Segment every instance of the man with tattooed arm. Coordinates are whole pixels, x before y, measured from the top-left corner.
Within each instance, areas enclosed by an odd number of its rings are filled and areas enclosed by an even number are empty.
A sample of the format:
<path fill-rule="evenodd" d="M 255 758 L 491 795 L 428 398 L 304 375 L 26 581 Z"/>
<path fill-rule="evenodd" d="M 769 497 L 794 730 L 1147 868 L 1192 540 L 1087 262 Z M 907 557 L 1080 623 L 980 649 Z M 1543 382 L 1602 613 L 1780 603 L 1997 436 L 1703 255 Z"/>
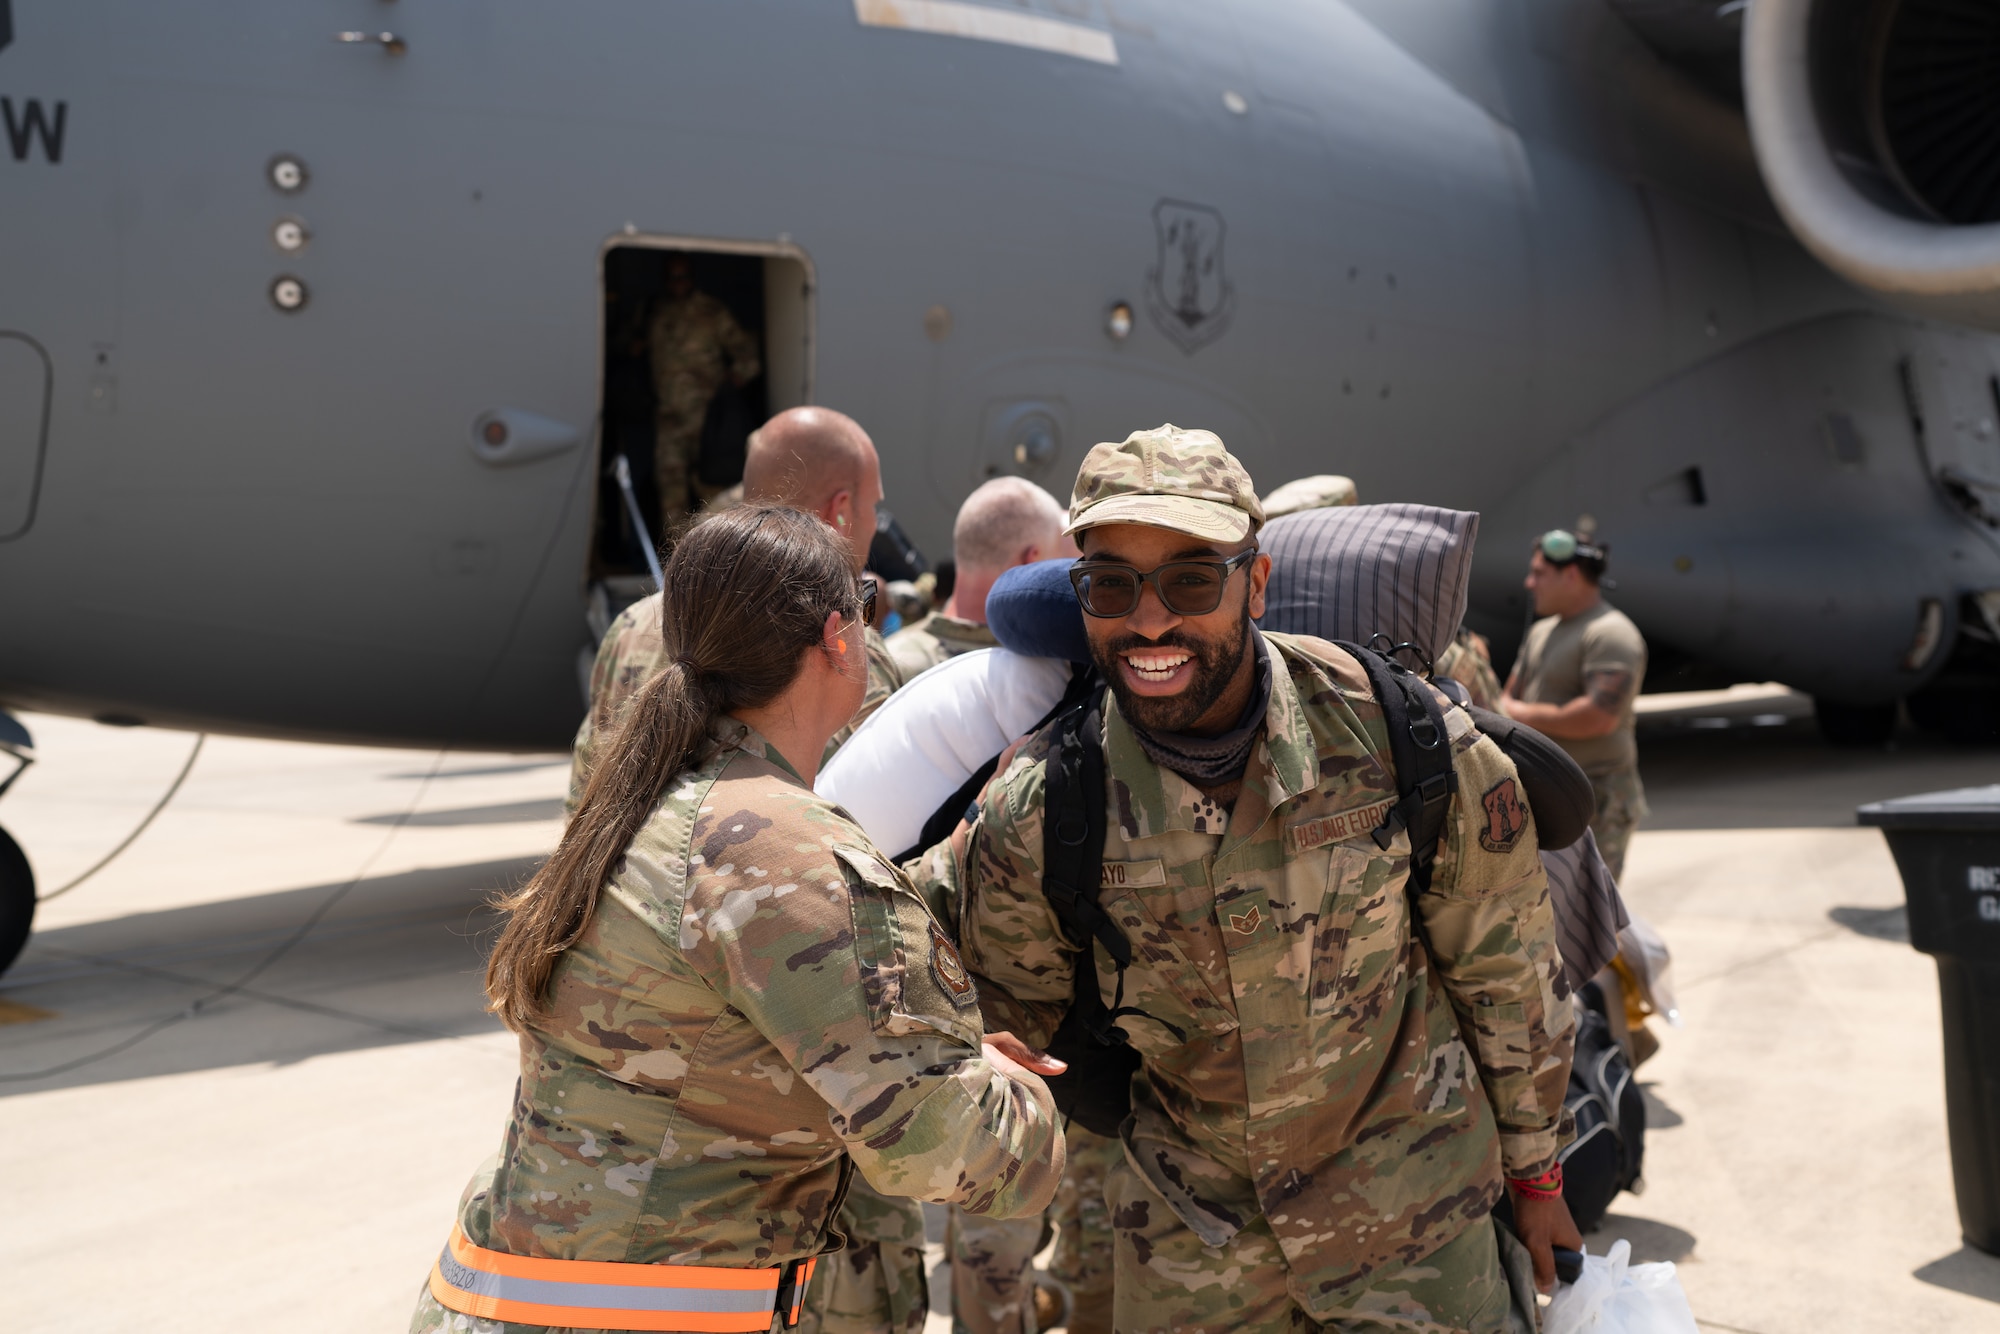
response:
<path fill-rule="evenodd" d="M 1589 536 L 1556 529 L 1537 539 L 1525 582 L 1539 619 L 1530 629 L 1503 691 L 1505 713 L 1557 741 L 1589 776 L 1597 801 L 1592 827 L 1600 853 L 1615 878 L 1621 877 L 1630 834 L 1648 812 L 1637 766 L 1634 708 L 1647 665 L 1647 647 L 1635 623 L 1604 600 L 1600 586 L 1609 547 Z"/>

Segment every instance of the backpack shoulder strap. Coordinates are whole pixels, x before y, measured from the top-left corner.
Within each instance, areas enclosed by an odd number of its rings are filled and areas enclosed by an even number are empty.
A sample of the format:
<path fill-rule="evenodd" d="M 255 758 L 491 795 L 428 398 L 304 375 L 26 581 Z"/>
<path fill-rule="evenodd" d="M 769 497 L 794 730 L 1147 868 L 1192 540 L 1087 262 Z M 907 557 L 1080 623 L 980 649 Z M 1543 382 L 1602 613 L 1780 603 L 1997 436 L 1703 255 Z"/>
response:
<path fill-rule="evenodd" d="M 1090 1035 L 1104 1045 L 1123 1041 L 1098 990 L 1094 963 L 1095 945 L 1103 945 L 1121 975 L 1132 959 L 1131 944 L 1099 903 L 1104 842 L 1108 828 L 1103 757 L 1101 690 L 1092 690 L 1058 715 L 1056 742 L 1047 759 L 1042 889 L 1069 936 L 1086 944 L 1077 961 L 1072 1008 Z"/>
<path fill-rule="evenodd" d="M 1449 737 L 1438 696 L 1422 679 L 1390 658 L 1358 644 L 1335 641 L 1363 666 L 1384 716 L 1399 793 L 1398 800 L 1371 837 L 1385 850 L 1398 830 L 1408 830 L 1411 847 L 1410 891 L 1414 896 L 1429 889 L 1450 800 L 1458 788 Z"/>

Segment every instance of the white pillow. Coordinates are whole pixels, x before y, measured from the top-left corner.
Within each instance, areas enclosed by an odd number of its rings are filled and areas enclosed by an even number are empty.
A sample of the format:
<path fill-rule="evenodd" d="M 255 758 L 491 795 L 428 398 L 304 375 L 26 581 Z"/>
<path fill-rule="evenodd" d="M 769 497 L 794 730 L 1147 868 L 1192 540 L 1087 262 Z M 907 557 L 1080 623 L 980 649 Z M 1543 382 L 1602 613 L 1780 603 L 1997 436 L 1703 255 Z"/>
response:
<path fill-rule="evenodd" d="M 930 815 L 980 767 L 1041 720 L 1060 700 L 1070 680 L 1070 664 L 996 648 L 963 653 L 923 672 L 893 695 L 857 729 L 819 774 L 814 790 L 846 809 L 881 851 L 893 856 L 915 846 Z"/>

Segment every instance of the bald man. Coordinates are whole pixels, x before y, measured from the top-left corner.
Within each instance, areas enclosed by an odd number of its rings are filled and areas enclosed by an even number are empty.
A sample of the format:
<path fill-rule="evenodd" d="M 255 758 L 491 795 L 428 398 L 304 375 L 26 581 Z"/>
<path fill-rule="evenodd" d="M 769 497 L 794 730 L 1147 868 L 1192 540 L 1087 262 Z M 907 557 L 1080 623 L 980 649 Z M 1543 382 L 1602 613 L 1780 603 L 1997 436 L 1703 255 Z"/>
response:
<path fill-rule="evenodd" d="M 954 558 L 957 570 L 953 594 L 942 609 L 889 637 L 888 649 L 905 681 L 958 654 L 998 644 L 987 624 L 985 602 L 993 583 L 1008 569 L 1038 560 L 1077 555 L 1074 545 L 1061 535 L 1067 512 L 1051 494 L 1024 478 L 1006 477 L 989 480 L 971 493 L 958 512 L 954 528 Z"/>
<path fill-rule="evenodd" d="M 878 1194 L 856 1173 L 837 1223 L 850 1239 L 846 1250 L 823 1263 L 809 1288 L 799 1334 L 920 1334 L 929 1306 L 921 1210 L 914 1200 Z M 882 495 L 879 460 L 870 438 L 852 418 L 826 408 L 802 407 L 780 413 L 748 438 L 741 502 L 782 504 L 812 513 L 846 539 L 857 576 L 864 569 Z M 575 741 L 568 808 L 574 810 L 588 772 L 594 736 L 613 726 L 620 708 L 662 663 L 661 600 L 656 594 L 632 604 L 607 629 L 593 669 L 590 704 Z M 903 681 L 880 633 L 866 629 L 870 680 L 860 711 L 828 746 L 828 757 Z"/>
<path fill-rule="evenodd" d="M 749 436 L 739 503 L 779 504 L 811 512 L 846 539 L 856 575 L 862 573 L 876 527 L 876 509 L 882 497 L 879 459 L 869 436 L 852 418 L 831 409 L 801 406 L 778 414 Z M 574 742 L 568 809 L 573 810 L 581 794 L 595 736 L 609 728 L 622 705 L 658 668 L 664 656 L 661 637 L 661 600 L 656 594 L 633 603 L 612 622 L 601 641 L 592 674 L 589 705 Z M 865 632 L 870 670 L 868 688 L 855 719 L 831 741 L 827 757 L 904 681 L 881 635 L 872 628 Z"/>

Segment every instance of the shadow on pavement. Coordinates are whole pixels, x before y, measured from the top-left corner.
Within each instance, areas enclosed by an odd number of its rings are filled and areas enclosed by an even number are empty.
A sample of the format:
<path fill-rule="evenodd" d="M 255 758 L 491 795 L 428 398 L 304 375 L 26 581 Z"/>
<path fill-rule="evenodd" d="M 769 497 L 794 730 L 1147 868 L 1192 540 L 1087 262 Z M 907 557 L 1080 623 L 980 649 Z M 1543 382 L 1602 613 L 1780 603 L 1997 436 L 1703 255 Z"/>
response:
<path fill-rule="evenodd" d="M 1841 905 L 1829 909 L 1828 916 L 1830 920 L 1862 936 L 1887 942 L 1909 944 L 1910 938 L 1906 907 L 1900 905 L 1886 908 L 1877 908 Z"/>
<path fill-rule="evenodd" d="M 1913 1276 L 1926 1283 L 2000 1304 L 2000 1258 L 1986 1254 L 1966 1245 L 1955 1252 L 1914 1270 Z"/>
<path fill-rule="evenodd" d="M 1810 720 L 1794 721 L 1781 727 L 1680 730 L 1642 727 L 1639 737 L 1640 767 L 1652 813 L 1640 826 L 1647 830 L 1735 829 L 1793 827 L 1854 827 L 1856 807 L 1867 802 L 1916 793 L 1989 783 L 2000 759 L 2000 749 L 1950 744 L 1914 731 L 1900 733 L 1892 748 L 1875 750 L 1834 747 L 1823 740 Z"/>
<path fill-rule="evenodd" d="M 1601 1220 L 1596 1228 L 1584 1234 L 1584 1241 L 1590 1255 L 1605 1255 L 1614 1241 L 1624 1239 L 1630 1243 L 1632 1263 L 1683 1260 L 1694 1251 L 1697 1239 L 1693 1234 L 1672 1225 L 1648 1219 L 1610 1213 Z"/>
<path fill-rule="evenodd" d="M 484 902 L 493 891 L 519 886 L 534 871 L 537 858 L 518 858 L 391 874 L 344 885 L 324 885 L 122 917 L 39 932 L 0 984 L 0 999 L 53 1012 L 52 1018 L 0 1026 L 0 1096 L 267 1062 L 288 1063 L 338 1051 L 498 1032 L 501 1026 L 485 1011 L 482 984 L 484 949 L 496 922 Z M 272 959 L 330 899 L 334 906 L 297 942 Z M 256 971 L 240 991 L 216 995 Z"/>

